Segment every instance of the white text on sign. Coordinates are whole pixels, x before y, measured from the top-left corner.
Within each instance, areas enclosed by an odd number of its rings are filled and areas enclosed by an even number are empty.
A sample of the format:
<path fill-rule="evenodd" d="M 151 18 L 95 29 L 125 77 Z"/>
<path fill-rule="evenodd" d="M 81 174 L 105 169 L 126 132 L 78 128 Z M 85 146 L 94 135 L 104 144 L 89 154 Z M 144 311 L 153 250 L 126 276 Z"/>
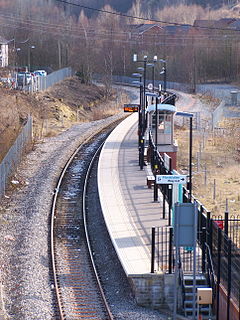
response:
<path fill-rule="evenodd" d="M 187 182 L 187 176 L 185 175 L 156 175 L 156 184 L 186 184 Z"/>

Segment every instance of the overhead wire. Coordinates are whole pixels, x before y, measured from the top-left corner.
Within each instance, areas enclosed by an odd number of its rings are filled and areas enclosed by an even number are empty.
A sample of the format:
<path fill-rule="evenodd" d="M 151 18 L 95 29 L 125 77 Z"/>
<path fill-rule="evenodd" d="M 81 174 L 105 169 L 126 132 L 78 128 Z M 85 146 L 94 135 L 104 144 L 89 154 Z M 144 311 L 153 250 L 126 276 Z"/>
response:
<path fill-rule="evenodd" d="M 195 26 L 190 24 L 186 24 L 168 21 L 161 20 L 136 16 L 131 15 L 117 12 L 110 11 L 103 9 L 99 9 L 82 5 L 74 3 L 64 0 L 55 0 L 55 1 L 73 6 L 79 7 L 81 8 L 99 12 L 101 13 L 105 13 L 123 17 L 141 20 L 145 21 L 149 21 L 157 23 L 168 24 L 166 25 L 183 26 L 189 26 L 194 28 L 203 29 L 214 30 L 225 31 L 229 31 L 229 28 L 221 28 L 202 26 Z M 232 31 L 239 32 L 240 30 L 235 29 L 231 29 Z"/>
<path fill-rule="evenodd" d="M 45 21 L 32 19 L 23 19 L 22 17 L 11 14 L 6 14 L 0 13 L 0 25 L 4 27 L 16 28 L 26 30 L 30 30 L 34 32 L 39 32 L 42 34 L 50 34 L 56 35 L 60 37 L 65 37 L 70 34 L 72 38 L 86 38 L 86 34 L 88 38 L 98 38 L 103 41 L 105 36 L 107 41 L 107 37 L 112 36 L 117 37 L 112 41 L 116 42 L 129 43 L 134 43 L 137 41 L 141 41 L 141 37 L 137 31 L 133 32 L 125 31 L 112 30 L 110 31 L 102 29 L 102 30 L 91 27 L 83 27 L 82 23 L 77 25 L 77 27 L 69 24 L 62 25 L 51 23 Z M 209 40 L 208 35 L 187 36 L 181 35 L 171 35 L 163 33 L 164 34 L 160 34 L 151 36 L 148 35 L 148 42 L 145 38 L 145 43 L 154 44 L 159 45 L 159 41 L 165 41 L 165 46 L 173 46 L 175 45 L 169 42 L 176 41 L 189 42 L 185 44 L 188 46 L 190 41 L 202 41 Z M 236 37 L 232 34 L 225 35 L 213 34 L 211 37 L 211 41 L 223 41 L 227 42 L 230 40 L 236 40 Z M 7 24 L 5 21 L 1 22 L 2 19 L 7 19 Z M 224 43 L 220 46 L 226 47 L 226 43 Z M 81 35 L 80 32 L 84 32 L 84 36 Z M 224 29 L 228 31 L 232 31 L 234 30 Z M 185 46 L 183 42 L 181 46 Z M 176 46 L 181 44 L 177 43 Z M 106 11 L 98 9 L 101 11 Z"/>
<path fill-rule="evenodd" d="M 97 30 L 93 28 L 83 28 L 80 24 L 78 27 L 68 26 L 64 26 L 57 24 L 48 23 L 37 20 L 25 20 L 15 17 L 8 17 L 8 23 L 3 22 L 1 25 L 4 26 L 21 29 L 25 29 L 29 30 L 30 26 L 32 31 L 42 32 L 47 29 L 47 33 L 48 32 L 53 30 L 56 34 L 64 32 L 68 32 L 72 33 L 77 32 L 83 32 L 87 31 L 87 36 L 98 36 L 102 35 L 109 36 L 111 35 L 124 37 L 123 36 L 130 37 L 128 36 L 134 37 L 139 36 L 140 37 L 137 31 L 132 33 L 124 31 L 116 31 L 118 30 L 111 31 L 101 30 Z M 199 35 L 192 37 L 193 36 L 175 35 L 170 35 L 162 33 L 164 34 L 152 35 L 154 36 L 148 35 L 148 39 L 152 39 L 153 41 L 157 38 L 167 38 L 168 41 L 175 40 L 181 40 L 186 41 L 194 39 L 195 41 L 208 39 L 208 35 Z M 213 35 L 210 40 L 221 41 L 223 40 L 223 35 Z M 226 41 L 231 38 L 235 39 L 235 36 L 229 34 L 224 36 Z M 0 14 L 0 18 L 7 18 L 7 16 Z M 15 22 L 15 24 L 9 23 L 11 22 Z"/>

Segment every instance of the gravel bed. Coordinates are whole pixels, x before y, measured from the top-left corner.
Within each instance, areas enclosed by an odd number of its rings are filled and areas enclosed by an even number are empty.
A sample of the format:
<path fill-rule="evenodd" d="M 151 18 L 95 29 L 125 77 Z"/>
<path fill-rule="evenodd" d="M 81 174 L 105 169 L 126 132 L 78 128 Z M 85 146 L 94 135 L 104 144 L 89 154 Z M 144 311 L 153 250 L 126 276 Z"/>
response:
<path fill-rule="evenodd" d="M 91 175 L 91 179 L 88 190 L 88 200 L 87 204 L 88 210 L 88 215 L 87 219 L 89 227 L 89 232 L 98 273 L 100 274 L 103 287 L 115 319 L 118 320 L 155 320 L 172 319 L 168 316 L 160 313 L 159 311 L 141 307 L 137 305 L 133 296 L 129 282 L 119 261 L 115 250 L 111 242 L 104 220 L 98 195 L 97 180 L 97 166 L 95 165 Z"/>
<path fill-rule="evenodd" d="M 93 122 L 76 125 L 56 137 L 51 138 L 47 138 L 44 142 L 37 144 L 35 150 L 29 153 L 22 162 L 17 171 L 16 177 L 12 179 L 14 190 L 8 191 L 0 204 L 0 232 L 1 236 L 0 241 L 0 261 L 1 279 L 5 313 L 5 319 L 22 320 L 42 320 L 55 319 L 53 302 L 52 279 L 50 279 L 49 270 L 48 242 L 49 238 L 49 215 L 53 193 L 59 174 L 65 163 L 77 146 L 99 127 L 111 122 L 114 119 L 121 118 L 123 114 Z"/>

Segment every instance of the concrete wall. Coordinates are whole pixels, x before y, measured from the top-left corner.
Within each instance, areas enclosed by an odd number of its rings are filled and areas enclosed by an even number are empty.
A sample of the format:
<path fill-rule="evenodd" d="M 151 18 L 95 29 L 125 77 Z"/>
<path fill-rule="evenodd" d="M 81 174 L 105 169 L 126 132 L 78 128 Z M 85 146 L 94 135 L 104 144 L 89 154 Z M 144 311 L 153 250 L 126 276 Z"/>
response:
<path fill-rule="evenodd" d="M 161 309 L 167 309 L 172 310 L 174 302 L 174 276 L 172 273 L 171 275 L 162 273 L 153 273 L 155 274 L 148 273 L 150 274 L 134 275 L 130 275 L 129 278 L 134 294 L 137 304 L 142 306 L 160 310 Z"/>

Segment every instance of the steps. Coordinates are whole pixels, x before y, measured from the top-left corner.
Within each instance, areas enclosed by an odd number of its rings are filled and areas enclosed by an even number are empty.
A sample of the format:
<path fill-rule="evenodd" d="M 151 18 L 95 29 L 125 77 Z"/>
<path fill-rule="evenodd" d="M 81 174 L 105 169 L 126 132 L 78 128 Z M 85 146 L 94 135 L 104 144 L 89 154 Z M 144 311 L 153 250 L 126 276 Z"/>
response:
<path fill-rule="evenodd" d="M 185 292 L 184 309 L 185 318 L 186 317 L 192 319 L 193 313 L 193 275 L 190 274 L 188 275 L 185 274 L 183 280 L 183 284 Z M 199 314 L 201 315 L 201 320 L 208 319 L 213 319 L 213 317 L 208 315 L 211 315 L 211 306 L 207 305 L 202 305 L 201 307 L 200 305 L 200 310 Z M 200 274 L 196 275 L 196 288 L 204 288 L 208 287 L 206 279 L 204 275 Z M 197 317 L 197 302 L 196 304 L 195 311 Z"/>

